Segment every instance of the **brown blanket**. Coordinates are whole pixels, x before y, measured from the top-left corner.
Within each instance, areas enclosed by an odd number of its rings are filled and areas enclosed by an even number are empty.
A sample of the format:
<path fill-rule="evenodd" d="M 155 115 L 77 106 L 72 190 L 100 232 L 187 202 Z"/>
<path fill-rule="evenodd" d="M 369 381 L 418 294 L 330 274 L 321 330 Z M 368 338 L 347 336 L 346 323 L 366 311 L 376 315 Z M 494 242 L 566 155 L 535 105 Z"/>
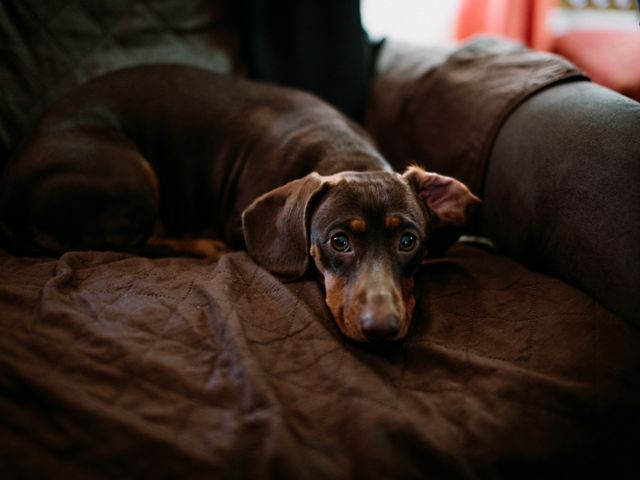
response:
<path fill-rule="evenodd" d="M 311 279 L 283 285 L 242 252 L 231 253 L 217 262 L 189 259 L 149 259 L 113 253 L 67 253 L 58 260 L 19 258 L 0 253 L 0 470 L 11 477 L 34 476 L 65 478 L 177 477 L 184 478 L 437 478 L 562 475 L 605 471 L 632 472 L 631 436 L 637 427 L 640 398 L 640 333 L 581 293 L 553 278 L 530 272 L 513 261 L 459 244 L 444 258 L 433 260 L 419 272 L 417 318 L 405 342 L 385 347 L 364 346 L 345 341 L 330 318 L 319 285 Z"/>

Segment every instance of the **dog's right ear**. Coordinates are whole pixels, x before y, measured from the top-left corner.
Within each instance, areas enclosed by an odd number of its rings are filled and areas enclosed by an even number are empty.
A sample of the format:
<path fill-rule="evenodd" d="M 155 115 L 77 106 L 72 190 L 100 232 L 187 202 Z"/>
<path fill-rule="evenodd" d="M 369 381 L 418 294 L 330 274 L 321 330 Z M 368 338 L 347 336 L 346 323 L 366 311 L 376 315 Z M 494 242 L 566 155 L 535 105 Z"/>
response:
<path fill-rule="evenodd" d="M 440 255 L 455 242 L 463 232 L 462 228 L 468 221 L 470 210 L 474 205 L 480 204 L 481 200 L 477 197 L 461 182 L 453 178 L 426 171 L 418 166 L 411 166 L 404 172 L 403 177 L 413 189 L 415 193 L 429 212 L 430 222 L 430 232 L 426 247 L 426 254 L 431 255 Z"/>
<path fill-rule="evenodd" d="M 244 238 L 248 253 L 264 268 L 286 280 L 292 280 L 301 277 L 307 270 L 309 263 L 308 217 L 311 203 L 318 193 L 324 189 L 325 183 L 323 177 L 314 172 L 300 179 L 294 180 L 259 197 L 242 213 L 242 225 Z"/>

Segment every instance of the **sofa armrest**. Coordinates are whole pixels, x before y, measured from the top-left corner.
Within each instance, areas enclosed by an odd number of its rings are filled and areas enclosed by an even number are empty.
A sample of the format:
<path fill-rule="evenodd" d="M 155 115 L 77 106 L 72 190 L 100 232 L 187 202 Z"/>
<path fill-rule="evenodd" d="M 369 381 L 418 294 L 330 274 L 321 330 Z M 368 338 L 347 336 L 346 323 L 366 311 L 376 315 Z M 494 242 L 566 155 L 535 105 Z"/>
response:
<path fill-rule="evenodd" d="M 392 42 L 384 44 L 378 59 L 364 124 L 395 169 L 401 170 L 410 162 L 422 164 L 425 168 L 459 178 L 484 200 L 481 212 L 474 219 L 473 232 L 483 234 L 495 242 L 500 252 L 514 257 L 534 269 L 543 271 L 576 285 L 616 313 L 635 322 L 640 319 L 640 219 L 640 104 L 589 82 L 573 65 L 558 56 L 529 50 L 512 42 L 483 38 L 453 49 L 423 49 Z"/>
<path fill-rule="evenodd" d="M 400 170 L 410 163 L 417 163 L 432 171 L 455 177 L 467 184 L 476 193 L 480 193 L 483 187 L 487 159 L 497 131 L 510 112 L 529 95 L 551 84 L 568 79 L 584 79 L 583 74 L 567 61 L 555 55 L 528 50 L 519 43 L 490 37 L 480 37 L 456 48 L 442 49 L 426 49 L 391 41 L 386 42 L 379 53 L 373 78 L 364 123 L 393 167 Z"/>
<path fill-rule="evenodd" d="M 510 115 L 498 133 L 489 161 L 483 196 L 482 226 L 484 233 L 495 241 L 499 249 L 533 268 L 551 273 L 581 288 L 611 310 L 632 321 L 640 321 L 640 170 L 640 104 L 605 88 L 589 82 L 569 82 L 548 88 L 530 97 Z"/>

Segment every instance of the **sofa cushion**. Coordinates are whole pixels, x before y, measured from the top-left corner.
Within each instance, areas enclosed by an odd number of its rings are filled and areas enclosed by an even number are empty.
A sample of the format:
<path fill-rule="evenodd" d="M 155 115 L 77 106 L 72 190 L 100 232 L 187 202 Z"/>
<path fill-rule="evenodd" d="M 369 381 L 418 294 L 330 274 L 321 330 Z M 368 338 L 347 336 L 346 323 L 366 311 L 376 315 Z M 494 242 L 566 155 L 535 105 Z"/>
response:
<path fill-rule="evenodd" d="M 640 32 L 636 31 L 617 30 L 572 31 L 554 40 L 554 51 L 570 60 L 584 70 L 591 77 L 593 81 L 612 89 L 640 102 Z"/>

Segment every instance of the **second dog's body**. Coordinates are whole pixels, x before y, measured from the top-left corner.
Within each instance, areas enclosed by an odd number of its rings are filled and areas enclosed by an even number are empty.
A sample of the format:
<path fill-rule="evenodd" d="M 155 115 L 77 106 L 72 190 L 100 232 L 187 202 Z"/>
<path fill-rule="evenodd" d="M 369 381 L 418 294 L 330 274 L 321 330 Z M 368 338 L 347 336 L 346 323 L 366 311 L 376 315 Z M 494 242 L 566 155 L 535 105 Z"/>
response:
<path fill-rule="evenodd" d="M 305 93 L 226 77 L 193 68 L 173 66 L 147 66 L 112 73 L 86 84 L 50 110 L 20 147 L 5 171 L 0 188 L 0 218 L 4 232 L 33 250 L 55 253 L 73 249 L 133 249 L 147 242 L 160 218 L 166 235 L 175 236 L 215 229 L 231 247 L 247 246 L 249 253 L 268 269 L 286 278 L 302 276 L 313 259 L 327 289 L 327 302 L 342 332 L 354 339 L 393 339 L 405 336 L 413 312 L 412 279 L 435 227 L 464 224 L 467 207 L 478 200 L 459 182 L 412 167 L 403 175 L 395 174 L 361 130 L 323 102 Z"/>

